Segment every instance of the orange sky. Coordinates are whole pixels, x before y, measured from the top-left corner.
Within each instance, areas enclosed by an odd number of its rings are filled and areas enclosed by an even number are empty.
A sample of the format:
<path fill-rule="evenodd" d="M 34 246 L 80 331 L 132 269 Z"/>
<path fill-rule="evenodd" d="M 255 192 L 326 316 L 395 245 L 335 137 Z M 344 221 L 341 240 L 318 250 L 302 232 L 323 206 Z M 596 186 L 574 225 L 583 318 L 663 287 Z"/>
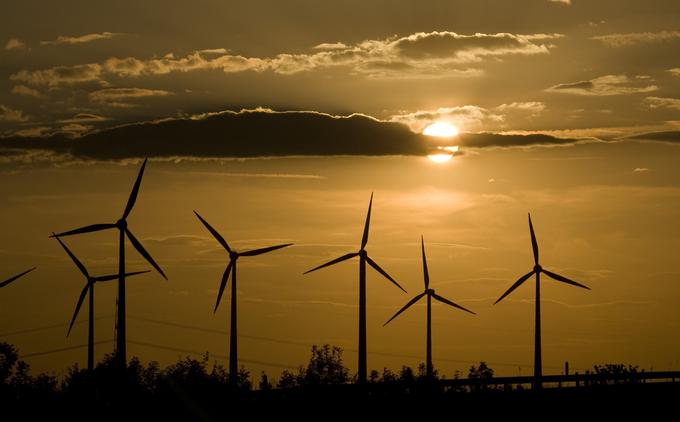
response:
<path fill-rule="evenodd" d="M 255 377 L 264 369 L 271 375 L 307 362 L 312 344 L 331 343 L 345 348 L 345 364 L 356 371 L 358 264 L 350 261 L 303 277 L 303 271 L 358 248 L 369 196 L 376 193 L 368 252 L 410 293 L 406 295 L 370 270 L 368 282 L 368 366 L 377 369 L 417 365 L 425 355 L 425 307 L 419 304 L 383 329 L 382 324 L 422 288 L 419 236 L 425 237 L 433 289 L 479 314 L 474 316 L 438 305 L 433 310 L 434 363 L 447 377 L 484 359 L 500 375 L 530 374 L 533 360 L 533 282 L 528 282 L 497 306 L 492 303 L 533 265 L 526 213 L 531 212 L 540 245 L 542 266 L 591 286 L 591 292 L 547 280 L 543 282 L 543 373 L 559 373 L 565 361 L 581 372 L 595 364 L 626 363 L 649 369 L 678 369 L 680 344 L 674 336 L 680 320 L 677 259 L 680 212 L 680 61 L 680 4 L 677 0 L 521 1 L 413 0 L 247 1 L 136 1 L 98 2 L 26 0 L 5 5 L 0 43 L 0 280 L 37 265 L 39 269 L 0 291 L 0 339 L 17 345 L 23 354 L 65 350 L 26 358 L 36 370 L 63 374 L 68 365 L 85 359 L 86 324 L 78 323 L 69 339 L 65 331 L 84 281 L 49 233 L 119 219 L 143 157 L 150 159 L 130 227 L 170 277 L 166 282 L 155 271 L 128 281 L 128 353 L 166 365 L 189 352 L 209 352 L 223 364 L 227 353 L 228 299 L 214 315 L 212 311 L 227 256 L 192 213 L 196 209 L 239 250 L 293 241 L 295 246 L 239 262 L 240 358 Z M 113 232 L 64 239 L 94 274 L 115 273 L 117 240 Z M 96 286 L 97 357 L 112 350 L 116 282 Z M 436 121 L 457 125 L 458 136 L 439 142 L 420 133 Z M 439 165 L 425 157 L 439 146 L 460 147 L 455 157 Z M 145 271 L 149 265 L 128 247 L 128 268 Z"/>
<path fill-rule="evenodd" d="M 270 364 L 293 366 L 307 362 L 310 344 L 332 343 L 344 347 L 347 366 L 355 370 L 357 318 L 357 262 L 348 262 L 303 277 L 302 271 L 358 248 L 370 191 L 376 192 L 368 252 L 410 292 L 407 296 L 373 272 L 368 273 L 369 368 L 412 366 L 424 360 L 425 308 L 418 304 L 385 328 L 381 325 L 423 287 L 418 238 L 424 234 L 433 289 L 479 314 L 473 316 L 441 306 L 433 307 L 434 364 L 447 375 L 486 359 L 500 375 L 529 374 L 533 353 L 533 287 L 529 282 L 500 304 L 491 304 L 533 265 L 525 213 L 531 210 L 545 267 L 591 286 L 591 292 L 547 280 L 543 282 L 543 349 L 545 373 L 557 373 L 566 359 L 574 369 L 613 361 L 663 369 L 677 368 L 680 345 L 671 335 L 679 323 L 677 274 L 679 188 L 674 177 L 679 150 L 674 145 L 623 143 L 619 144 L 487 151 L 457 157 L 442 166 L 421 157 L 345 157 L 163 162 L 150 160 L 139 199 L 128 224 L 170 277 L 167 282 L 153 272 L 128 282 L 128 339 L 178 349 L 227 355 L 228 300 L 213 315 L 212 310 L 227 256 L 191 213 L 195 208 L 237 248 L 250 248 L 291 241 L 296 246 L 239 262 L 240 353 L 254 376 L 263 370 L 276 376 L 282 368 Z M 3 164 L 1 249 L 0 264 L 7 275 L 36 264 L 40 269 L 1 291 L 0 333 L 68 323 L 84 280 L 48 233 L 118 218 L 140 163 L 55 166 Z M 64 239 L 94 274 L 116 272 L 116 236 L 106 233 Z M 65 326 L 2 337 L 27 353 L 85 344 L 87 326 L 80 324 L 67 340 Z M 116 285 L 101 284 L 96 287 L 97 340 L 112 340 Z M 61 371 L 72 362 L 85 363 L 84 348 L 27 359 L 38 370 Z M 129 344 L 129 354 L 168 364 L 184 353 Z M 147 269 L 148 265 L 129 247 L 129 269 Z M 98 356 L 112 349 L 111 343 L 96 347 Z M 147 320 L 197 327 L 189 329 Z"/>

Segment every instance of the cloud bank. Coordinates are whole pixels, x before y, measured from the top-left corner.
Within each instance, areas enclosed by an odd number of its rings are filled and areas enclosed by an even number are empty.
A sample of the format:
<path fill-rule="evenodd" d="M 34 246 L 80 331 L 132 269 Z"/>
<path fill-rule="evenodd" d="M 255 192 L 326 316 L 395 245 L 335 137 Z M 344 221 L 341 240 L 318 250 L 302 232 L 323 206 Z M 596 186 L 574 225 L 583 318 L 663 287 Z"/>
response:
<path fill-rule="evenodd" d="M 112 57 L 101 62 L 34 70 L 20 70 L 9 77 L 13 81 L 35 86 L 55 87 L 96 81 L 101 83 L 112 77 L 133 77 L 205 70 L 218 70 L 228 73 L 251 71 L 258 72 L 270 71 L 275 73 L 287 75 L 310 71 L 346 67 L 352 74 L 374 78 L 399 78 L 422 77 L 437 78 L 455 76 L 478 76 L 482 71 L 469 66 L 491 59 L 497 60 L 510 56 L 526 56 L 546 54 L 554 47 L 550 42 L 563 36 L 559 34 L 532 34 L 526 35 L 506 33 L 487 34 L 481 33 L 466 35 L 448 31 L 417 32 L 407 36 L 363 41 L 353 45 L 347 45 L 340 42 L 320 44 L 312 47 L 313 53 L 282 53 L 272 57 L 248 57 L 231 53 L 223 48 L 195 51 L 183 57 L 175 57 L 172 53 L 160 58 L 142 59 L 131 57 L 122 58 Z M 101 39 L 102 34 L 91 34 L 78 38 Z M 63 38 L 63 43 L 75 43 L 73 38 Z"/>
<path fill-rule="evenodd" d="M 309 111 L 292 111 L 280 112 L 266 109 L 227 111 L 183 118 L 175 118 L 120 126 L 91 133 L 81 137 L 70 138 L 65 134 L 75 134 L 85 123 L 104 119 L 99 115 L 78 115 L 58 134 L 46 137 L 0 137 L 0 147 L 9 150 L 44 150 L 86 158 L 99 159 L 119 159 L 143 157 L 254 157 L 271 156 L 384 155 L 425 155 L 434 151 L 441 142 L 414 132 L 405 124 L 389 121 L 383 121 L 361 114 L 339 116 Z M 569 145 L 579 141 L 540 134 L 465 133 L 445 143 L 471 148 L 489 148 L 526 147 L 538 145 Z"/>

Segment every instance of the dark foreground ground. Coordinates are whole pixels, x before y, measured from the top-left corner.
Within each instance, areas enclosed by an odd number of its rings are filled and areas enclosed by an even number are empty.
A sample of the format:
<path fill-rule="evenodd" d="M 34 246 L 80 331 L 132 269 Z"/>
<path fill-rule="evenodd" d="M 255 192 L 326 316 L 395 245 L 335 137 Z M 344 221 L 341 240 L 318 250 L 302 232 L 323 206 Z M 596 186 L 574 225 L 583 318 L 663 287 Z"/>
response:
<path fill-rule="evenodd" d="M 0 421 L 25 420 L 123 420 L 193 420 L 197 421 L 263 419 L 307 420 L 368 418 L 377 420 L 400 419 L 405 417 L 452 420 L 458 418 L 513 420 L 536 419 L 556 420 L 571 419 L 580 420 L 601 419 L 680 420 L 680 383 L 663 383 L 601 385 L 561 388 L 547 388 L 540 392 L 527 390 L 444 391 L 438 387 L 419 386 L 410 390 L 404 390 L 399 386 L 376 386 L 366 389 L 351 385 L 264 391 L 199 391 L 181 385 L 167 386 L 167 390 L 151 394 L 132 391 L 117 392 L 86 388 L 76 392 L 53 394 L 42 397 L 38 395 L 18 401 L 4 394 L 0 400 Z"/>

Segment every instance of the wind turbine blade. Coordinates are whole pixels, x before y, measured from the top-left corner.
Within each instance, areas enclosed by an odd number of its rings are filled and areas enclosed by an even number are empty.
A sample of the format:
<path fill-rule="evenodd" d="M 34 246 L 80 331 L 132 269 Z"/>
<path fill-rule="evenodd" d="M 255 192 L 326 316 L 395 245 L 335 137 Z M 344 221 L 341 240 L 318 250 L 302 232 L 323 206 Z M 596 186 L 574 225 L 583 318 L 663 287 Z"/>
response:
<path fill-rule="evenodd" d="M 423 269 L 424 279 L 425 289 L 427 290 L 429 287 L 429 274 L 427 265 L 425 252 L 424 245 L 424 240 L 422 234 L 421 236 L 422 257 L 423 265 Z"/>
<path fill-rule="evenodd" d="M 437 300 L 443 303 L 459 309 L 468 312 L 472 314 L 475 314 L 475 312 L 469 310 L 445 298 L 434 293 L 431 295 Z"/>
<path fill-rule="evenodd" d="M 136 201 L 141 183 L 142 178 L 147 161 L 146 157 L 141 167 L 134 185 L 132 190 L 127 204 L 123 214 L 122 219 L 125 220 L 131 212 L 134 205 Z"/>
<path fill-rule="evenodd" d="M 375 261 L 373 261 L 370 257 L 366 256 L 366 260 L 370 266 L 371 266 L 377 271 L 385 277 L 399 288 L 406 293 L 406 290 L 401 287 L 396 281 L 379 266 L 378 265 Z"/>
<path fill-rule="evenodd" d="M 144 248 L 140 242 L 136 239 L 130 230 L 126 228 L 125 232 L 132 244 L 135 248 L 162 276 L 164 278 L 167 280 L 167 277 L 163 271 L 150 255 Z"/>
<path fill-rule="evenodd" d="M 89 288 L 92 288 L 92 284 L 88 281 L 88 282 L 83 289 L 78 300 L 76 308 L 69 326 L 69 329 L 67 333 L 67 338 L 70 334 L 70 333 L 75 321 Z"/>
<path fill-rule="evenodd" d="M 366 219 L 362 238 L 361 247 L 362 251 L 364 249 L 368 241 L 371 212 L 372 205 L 373 193 L 371 193 L 370 201 L 369 202 L 369 206 Z"/>
<path fill-rule="evenodd" d="M 523 276 L 508 289 L 494 304 L 496 304 L 499 302 L 508 295 L 514 290 L 518 287 L 532 275 L 536 272 L 532 270 L 532 271 L 527 274 Z"/>
<path fill-rule="evenodd" d="M 198 218 L 208 230 L 218 241 L 229 253 L 233 253 L 231 249 L 223 237 L 205 220 L 194 210 L 195 214 Z"/>
<path fill-rule="evenodd" d="M 279 245 L 263 248 L 247 251 L 239 253 L 239 256 L 254 256 L 270 252 L 279 249 L 292 245 L 292 243 L 287 243 L 289 244 L 285 244 Z"/>
<path fill-rule="evenodd" d="M 66 252 L 85 277 L 89 279 L 89 274 L 87 270 L 83 264 L 81 262 L 61 240 L 60 238 L 55 236 L 57 240 L 62 247 Z"/>
<path fill-rule="evenodd" d="M 34 267 L 10 278 L 2 282 L 0 282 L 0 288 L 1 288 L 7 285 L 26 274 L 36 269 L 36 267 Z"/>
<path fill-rule="evenodd" d="M 403 312 L 407 309 L 414 304 L 424 296 L 425 296 L 427 292 L 423 292 L 415 297 L 411 300 L 395 314 L 382 326 L 385 326 Z"/>
<path fill-rule="evenodd" d="M 94 277 L 93 280 L 98 282 L 102 282 L 115 280 L 119 279 L 119 275 L 117 274 L 112 274 L 114 275 L 109 275 Z M 148 270 L 144 271 L 141 271 L 125 273 L 125 277 L 130 277 L 136 275 L 151 272 Z"/>
<path fill-rule="evenodd" d="M 306 274 L 320 269 L 325 267 L 330 266 L 335 264 L 352 258 L 359 255 L 359 253 L 349 253 L 319 266 L 305 272 L 302 274 Z"/>
<path fill-rule="evenodd" d="M 539 258 L 539 251 L 537 242 L 530 215 L 529 213 L 529 223 L 531 238 L 533 254 L 536 266 L 537 264 L 538 266 Z"/>
<path fill-rule="evenodd" d="M 222 278 L 218 295 L 216 303 L 214 310 L 214 314 L 216 312 L 220 303 L 221 299 L 229 278 L 233 264 L 234 260 L 230 260 L 230 261 L 224 273 Z"/>
<path fill-rule="evenodd" d="M 560 275 L 556 274 L 542 268 L 542 272 L 554 279 L 568 284 L 583 288 L 590 290 L 590 288 L 582 284 L 569 279 Z"/>
<path fill-rule="evenodd" d="M 116 224 L 93 224 L 95 225 L 90 225 L 69 231 L 64 232 L 51 235 L 50 237 L 62 237 L 74 235 L 78 234 L 87 233 L 116 228 Z"/>

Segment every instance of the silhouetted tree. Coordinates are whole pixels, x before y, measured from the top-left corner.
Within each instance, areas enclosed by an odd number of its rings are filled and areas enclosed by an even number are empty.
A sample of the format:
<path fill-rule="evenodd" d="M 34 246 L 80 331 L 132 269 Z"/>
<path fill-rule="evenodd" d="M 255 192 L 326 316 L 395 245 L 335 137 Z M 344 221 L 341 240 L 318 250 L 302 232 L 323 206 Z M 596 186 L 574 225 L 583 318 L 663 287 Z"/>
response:
<path fill-rule="evenodd" d="M 412 368 L 411 368 L 407 366 L 402 366 L 401 371 L 400 369 L 399 380 L 400 382 L 406 384 L 413 384 L 415 381 L 415 376 Z"/>
<path fill-rule="evenodd" d="M 487 385 L 480 381 L 489 380 L 493 377 L 494 373 L 493 369 L 489 368 L 485 362 L 481 361 L 478 367 L 472 365 L 468 373 L 468 378 L 472 380 L 478 380 L 481 382 L 475 386 L 475 390 L 484 390 L 489 389 Z"/>
<path fill-rule="evenodd" d="M 281 377 L 277 383 L 277 387 L 283 389 L 289 389 L 301 386 L 304 378 L 305 369 L 301 366 L 300 366 L 297 374 L 294 373 L 288 370 L 284 370 L 281 375 Z"/>
<path fill-rule="evenodd" d="M 393 383 L 397 381 L 397 377 L 396 374 L 387 368 L 385 366 L 382 373 L 381 380 L 384 383 Z"/>
<path fill-rule="evenodd" d="M 269 380 L 267 375 L 265 371 L 261 371 L 261 377 L 258 385 L 258 389 L 262 391 L 268 391 L 272 389 L 273 387 L 272 383 Z"/>
<path fill-rule="evenodd" d="M 18 351 L 14 345 L 4 342 L 0 342 L 0 383 L 7 384 L 13 373 L 16 364 L 18 360 Z"/>
<path fill-rule="evenodd" d="M 334 385 L 347 383 L 349 376 L 348 369 L 343 366 L 342 359 L 342 348 L 325 344 L 320 347 L 313 345 L 311 352 L 311 357 L 304 375 L 304 385 Z"/>
<path fill-rule="evenodd" d="M 602 377 L 599 383 L 604 384 L 634 383 L 639 382 L 635 376 L 638 372 L 638 366 L 619 364 L 605 364 L 603 365 L 594 365 L 594 372 Z"/>
<path fill-rule="evenodd" d="M 19 359 L 19 350 L 14 346 L 5 342 L 0 342 L 0 414 L 11 416 L 17 409 L 21 409 L 23 419 L 30 419 L 47 412 L 49 408 L 57 398 L 57 382 L 55 377 L 44 374 L 30 375 L 30 366 L 25 362 Z"/>
<path fill-rule="evenodd" d="M 426 364 L 421 362 L 418 366 L 418 380 L 421 381 L 427 380 L 427 369 Z M 438 370 L 437 370 L 433 368 L 432 377 L 435 380 L 439 378 L 438 374 Z"/>

